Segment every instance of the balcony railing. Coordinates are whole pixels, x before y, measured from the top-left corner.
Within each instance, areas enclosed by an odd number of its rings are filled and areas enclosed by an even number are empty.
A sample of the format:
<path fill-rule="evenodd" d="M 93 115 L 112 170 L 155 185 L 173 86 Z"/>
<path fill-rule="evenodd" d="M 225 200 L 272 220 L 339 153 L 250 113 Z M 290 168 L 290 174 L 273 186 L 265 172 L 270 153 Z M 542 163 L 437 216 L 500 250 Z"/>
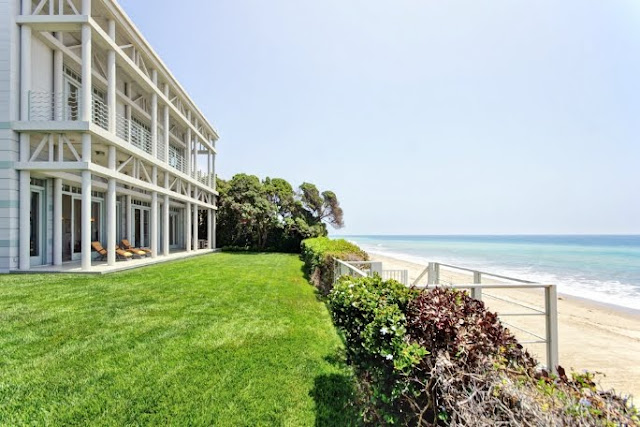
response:
<path fill-rule="evenodd" d="M 48 121 L 79 121 L 81 108 L 81 94 L 79 90 L 62 93 L 58 93 L 42 91 L 30 91 L 28 100 L 29 104 L 29 115 L 28 120 L 37 122 Z M 152 138 L 150 128 L 135 118 L 129 119 L 120 114 L 115 114 L 115 130 L 116 136 L 147 153 L 152 155 Z M 179 148 L 169 146 L 169 158 L 165 160 L 164 138 L 159 133 L 158 137 L 157 158 L 182 173 L 188 173 L 186 159 Z M 104 129 L 109 131 L 109 107 L 99 95 L 93 94 L 92 99 L 91 122 Z M 189 176 L 204 185 L 209 186 L 209 174 L 201 171 L 192 171 Z M 215 188 L 215 176 L 212 176 L 212 188 Z"/>
<path fill-rule="evenodd" d="M 152 143 L 151 132 L 144 126 L 136 121 L 137 120 L 128 119 L 119 114 L 116 114 L 116 135 L 125 141 L 144 151 L 150 155 L 152 152 Z"/>
<path fill-rule="evenodd" d="M 94 94 L 92 98 L 92 122 L 106 130 L 109 130 L 109 113 L 107 105 L 104 101 Z"/>
<path fill-rule="evenodd" d="M 172 167 L 183 173 L 187 173 L 186 166 L 186 162 L 185 157 L 179 152 L 180 151 L 171 145 L 169 148 L 169 157 L 168 164 Z"/>
<path fill-rule="evenodd" d="M 80 105 L 79 91 L 64 93 L 59 93 L 40 91 L 29 91 L 29 121 L 79 121 Z"/>

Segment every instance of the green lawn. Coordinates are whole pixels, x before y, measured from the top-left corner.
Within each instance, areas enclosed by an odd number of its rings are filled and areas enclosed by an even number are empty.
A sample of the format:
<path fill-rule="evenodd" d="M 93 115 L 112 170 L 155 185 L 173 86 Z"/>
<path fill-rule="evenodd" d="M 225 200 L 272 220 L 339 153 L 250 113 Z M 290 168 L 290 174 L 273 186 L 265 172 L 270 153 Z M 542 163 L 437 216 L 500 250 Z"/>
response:
<path fill-rule="evenodd" d="M 277 254 L 227 254 L 221 253 L 103 276 L 35 275 L 0 276 L 0 425 L 42 424 L 159 425 L 348 425 L 358 418 L 349 404 L 353 383 L 340 357 L 342 344 L 333 327 L 328 312 L 303 276 L 301 263 L 296 256 Z"/>

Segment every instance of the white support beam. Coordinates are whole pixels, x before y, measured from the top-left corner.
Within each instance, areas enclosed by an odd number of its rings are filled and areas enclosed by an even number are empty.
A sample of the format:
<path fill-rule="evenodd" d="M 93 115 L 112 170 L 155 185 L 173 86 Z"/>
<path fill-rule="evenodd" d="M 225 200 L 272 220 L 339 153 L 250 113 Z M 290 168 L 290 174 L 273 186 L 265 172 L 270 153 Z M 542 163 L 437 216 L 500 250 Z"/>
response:
<path fill-rule="evenodd" d="M 87 271 L 91 269 L 91 261 L 92 257 L 91 248 L 91 221 L 92 193 L 91 171 L 82 171 L 82 178 L 81 213 L 81 264 L 82 270 Z"/>
<path fill-rule="evenodd" d="M 90 24 L 83 24 L 82 29 L 82 54 L 81 75 L 82 81 L 81 85 L 80 120 L 87 122 L 91 121 L 92 99 L 92 32 Z M 89 9 L 90 7 L 90 0 L 83 0 L 83 9 L 85 6 L 84 1 L 89 1 Z"/>
<path fill-rule="evenodd" d="M 194 205 L 193 214 L 193 224 L 192 222 L 193 233 L 192 246 L 193 250 L 197 250 L 198 249 L 199 239 L 198 228 L 199 230 L 199 207 L 196 205 Z"/>
<path fill-rule="evenodd" d="M 152 192 L 151 213 L 151 224 L 150 228 L 151 236 L 151 244 L 152 258 L 157 257 L 158 253 L 158 194 L 157 190 Z M 153 165 L 152 172 L 152 183 L 155 187 L 157 184 L 157 167 Z"/>
<path fill-rule="evenodd" d="M 191 212 L 192 208 L 192 204 L 189 202 L 187 202 L 185 210 L 185 248 L 187 252 L 190 252 L 192 247 L 191 230 L 191 224 L 192 216 Z"/>
<path fill-rule="evenodd" d="M 126 201 L 125 203 L 126 207 L 126 211 L 125 215 L 126 219 L 126 238 L 132 243 L 133 232 L 132 215 L 132 197 L 129 193 L 126 197 Z"/>
<path fill-rule="evenodd" d="M 169 157 L 170 135 L 170 131 L 169 126 L 170 120 L 169 107 L 166 103 L 163 108 L 164 116 L 163 124 L 164 130 L 164 147 L 163 145 L 165 163 L 169 163 Z M 168 85 L 165 84 L 164 87 L 165 96 L 168 96 Z"/>
<path fill-rule="evenodd" d="M 116 239 L 116 219 L 117 215 L 116 210 L 116 178 L 108 178 L 108 187 L 106 196 L 107 212 L 107 261 L 110 266 L 115 265 L 116 259 L 115 249 L 117 244 Z M 114 171 L 116 170 L 116 146 L 108 146 L 108 168 Z"/>
<path fill-rule="evenodd" d="M 209 249 L 213 249 L 213 225 L 212 220 L 213 222 L 213 216 L 212 214 L 213 210 L 207 208 L 207 245 Z"/>
<path fill-rule="evenodd" d="M 63 226 L 62 213 L 62 179 L 58 178 L 54 178 L 53 183 L 53 243 L 53 265 L 58 266 L 62 264 L 62 238 L 63 234 L 62 231 Z"/>
<path fill-rule="evenodd" d="M 30 200 L 31 195 L 30 184 L 30 171 L 21 171 L 19 177 L 20 196 L 19 209 L 19 269 L 25 271 L 30 269 Z"/>
<path fill-rule="evenodd" d="M 151 105 L 151 123 L 152 155 L 154 159 L 158 157 L 158 95 L 154 90 L 152 94 Z M 157 70 L 153 69 L 152 72 L 152 77 L 153 85 L 156 86 L 157 84 Z"/>
<path fill-rule="evenodd" d="M 170 247 L 169 249 L 170 241 L 169 237 L 170 213 L 170 198 L 168 194 L 164 194 L 163 213 L 163 255 L 167 257 L 170 253 Z M 168 190 L 169 184 L 169 174 L 165 173 L 164 178 L 164 185 Z"/>
<path fill-rule="evenodd" d="M 29 101 L 31 86 L 31 47 L 32 31 L 30 26 L 22 25 L 21 30 L 20 49 L 21 47 L 20 64 L 20 107 L 20 119 L 24 121 L 29 120 Z M 27 0 L 23 0 L 23 5 L 29 1 Z"/>
<path fill-rule="evenodd" d="M 64 56 L 62 50 L 58 49 L 54 49 L 53 56 L 54 63 L 53 66 L 53 87 L 54 97 L 62 96 L 64 89 L 64 85 L 63 60 Z M 63 119 L 63 108 L 55 106 L 55 120 L 60 121 Z M 62 33 L 58 32 L 56 35 L 56 39 L 62 43 Z"/>
<path fill-rule="evenodd" d="M 107 70 L 107 99 L 109 131 L 112 133 L 116 133 L 116 86 L 117 88 L 116 79 L 116 52 L 112 49 L 108 51 Z M 109 20 L 108 24 L 109 30 L 109 35 L 114 41 L 116 34 L 115 20 Z"/>
<path fill-rule="evenodd" d="M 217 245 L 216 239 L 217 225 L 217 214 L 216 210 L 212 210 L 212 244 L 211 249 L 216 249 Z"/>

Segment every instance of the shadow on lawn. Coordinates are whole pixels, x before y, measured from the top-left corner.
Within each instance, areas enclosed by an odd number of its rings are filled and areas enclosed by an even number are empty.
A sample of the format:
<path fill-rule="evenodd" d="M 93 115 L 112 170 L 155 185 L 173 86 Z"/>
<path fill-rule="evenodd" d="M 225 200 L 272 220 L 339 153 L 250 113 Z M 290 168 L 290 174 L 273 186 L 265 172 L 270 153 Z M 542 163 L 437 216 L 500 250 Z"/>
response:
<path fill-rule="evenodd" d="M 336 373 L 321 375 L 315 378 L 313 388 L 309 394 L 314 399 L 316 408 L 316 426 L 358 426 L 362 425 L 361 419 L 360 400 L 358 396 L 356 381 L 346 364 L 344 349 L 340 348 L 333 354 L 326 356 L 325 360 L 335 367 L 339 368 L 340 372 Z"/>
<path fill-rule="evenodd" d="M 316 377 L 314 383 L 314 387 L 310 392 L 310 396 L 314 399 L 316 406 L 316 426 L 357 426 L 362 424 L 359 411 L 357 407 L 357 402 L 356 391 L 353 378 L 346 374 L 337 374 L 333 373 Z"/>

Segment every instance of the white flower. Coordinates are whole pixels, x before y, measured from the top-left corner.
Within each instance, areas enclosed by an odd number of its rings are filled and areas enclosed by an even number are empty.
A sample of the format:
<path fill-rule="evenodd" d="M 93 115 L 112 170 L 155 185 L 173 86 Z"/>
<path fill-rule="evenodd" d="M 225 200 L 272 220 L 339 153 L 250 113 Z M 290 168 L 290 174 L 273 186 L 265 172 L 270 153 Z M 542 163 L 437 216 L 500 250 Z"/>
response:
<path fill-rule="evenodd" d="M 388 354 L 385 356 L 386 360 L 393 360 L 393 356 L 392 354 Z"/>
<path fill-rule="evenodd" d="M 353 288 L 354 286 L 355 285 L 351 284 L 350 283 L 349 288 Z"/>
<path fill-rule="evenodd" d="M 383 334 L 381 335 L 386 335 L 388 333 L 388 329 L 386 327 L 382 327 L 380 330 L 380 332 Z"/>

